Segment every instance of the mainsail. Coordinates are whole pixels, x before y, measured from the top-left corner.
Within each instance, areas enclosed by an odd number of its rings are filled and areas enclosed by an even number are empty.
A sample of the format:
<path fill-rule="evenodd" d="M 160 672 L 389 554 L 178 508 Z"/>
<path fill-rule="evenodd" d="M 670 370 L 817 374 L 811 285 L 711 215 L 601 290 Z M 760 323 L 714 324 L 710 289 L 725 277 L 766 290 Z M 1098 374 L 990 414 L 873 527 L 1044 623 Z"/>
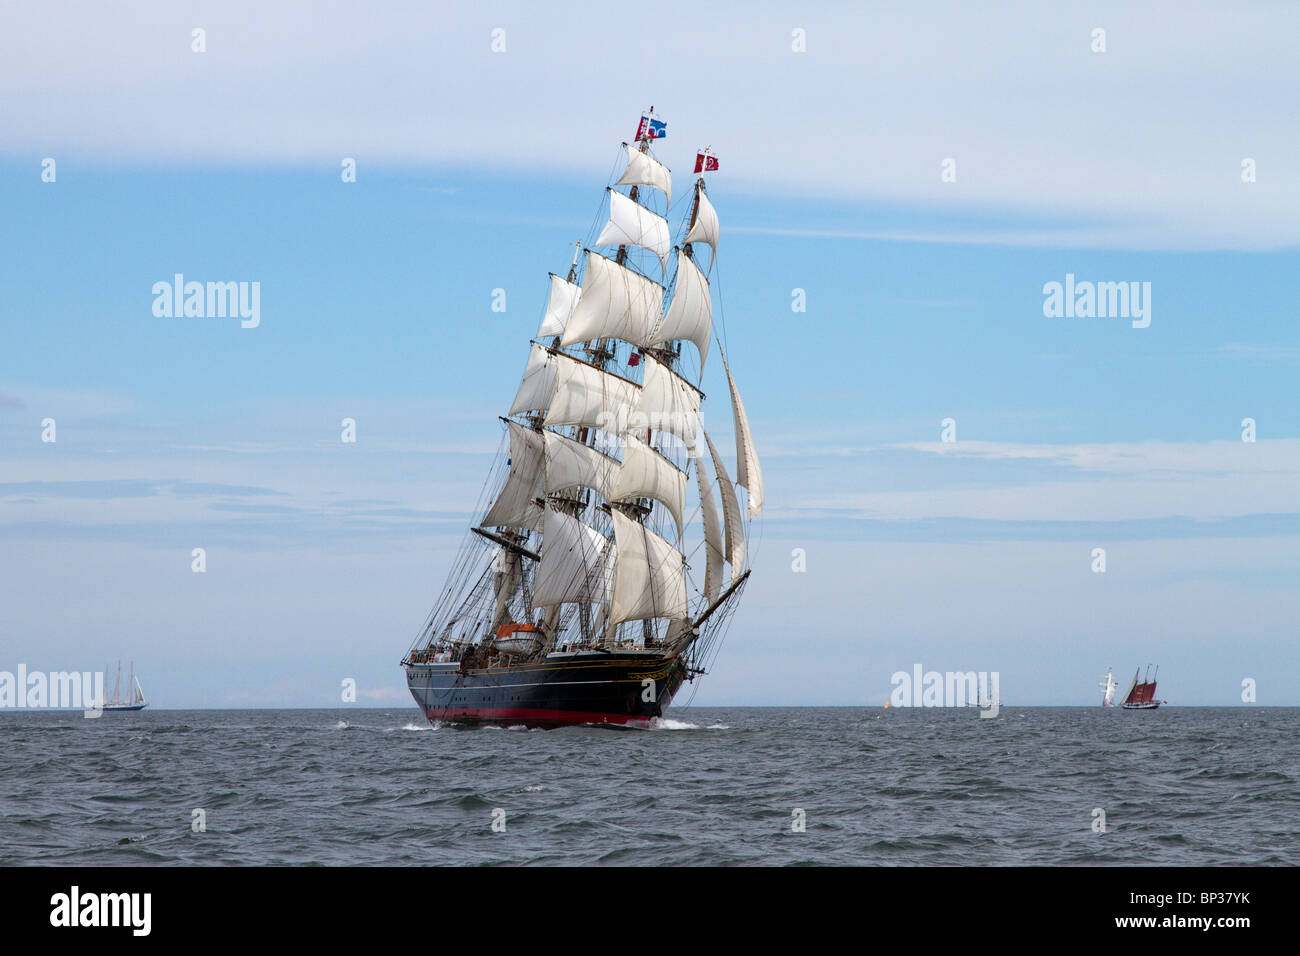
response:
<path fill-rule="evenodd" d="M 650 154 L 650 139 L 626 148 L 627 166 L 607 191 L 609 220 L 575 257 L 566 277 L 549 273 L 546 306 L 505 420 L 508 441 L 480 505 L 482 520 L 474 527 L 419 640 L 426 658 L 440 647 L 454 660 L 492 661 L 492 646 L 509 647 L 512 660 L 562 647 L 690 649 L 704 631 L 720 622 L 747 575 L 747 525 L 763 508 L 763 481 L 750 425 L 725 353 L 721 356 L 734 416 L 736 481 L 706 432 L 707 457 L 697 450 L 704 393 L 681 370 L 683 342 L 692 343 L 699 356 L 700 387 L 713 336 L 713 292 L 691 244 L 707 244 L 716 258 L 719 228 L 716 212 L 698 180 L 687 222 L 674 234 L 686 237 L 674 254 L 667 219 L 640 202 L 640 189 L 654 188 L 670 203 L 673 186 L 669 169 Z M 659 261 L 661 282 L 642 272 L 630 249 L 648 249 Z M 736 487 L 748 490 L 748 514 L 742 511 Z"/>
<path fill-rule="evenodd" d="M 566 603 L 601 604 L 608 600 L 608 555 L 611 544 L 607 538 L 578 519 L 555 509 L 548 508 L 545 513 L 544 536 L 541 548 L 541 558 L 533 600 L 535 606 L 542 607 Z"/>
<path fill-rule="evenodd" d="M 689 615 L 683 557 L 674 545 L 616 509 L 613 514 L 619 556 L 610 621 L 612 626 L 624 621 L 662 618 L 681 619 Z"/>

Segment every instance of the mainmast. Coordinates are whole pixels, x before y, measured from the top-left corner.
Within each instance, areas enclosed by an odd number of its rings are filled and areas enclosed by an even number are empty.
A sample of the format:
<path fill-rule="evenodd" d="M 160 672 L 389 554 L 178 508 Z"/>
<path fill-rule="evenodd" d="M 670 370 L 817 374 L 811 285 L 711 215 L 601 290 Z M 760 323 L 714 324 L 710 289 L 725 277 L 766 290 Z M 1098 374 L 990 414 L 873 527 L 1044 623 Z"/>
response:
<path fill-rule="evenodd" d="M 617 624 L 607 623 L 598 636 L 593 634 L 590 604 L 580 603 L 579 608 L 579 622 L 580 634 L 584 642 L 593 641 L 599 647 L 616 630 Z M 583 350 L 594 365 L 604 372 L 616 354 L 609 336 L 584 343 Z M 577 433 L 577 440 L 590 447 L 595 445 L 595 436 L 591 429 L 582 426 Z M 619 244 L 614 262 L 617 266 L 626 267 L 628 252 L 628 244 Z M 643 156 L 648 154 L 651 138 L 647 136 L 640 139 L 639 151 Z M 629 191 L 629 197 L 635 204 L 639 197 L 639 185 L 633 184 Z M 648 640 L 650 622 L 646 620 L 643 624 L 643 631 Z M 585 499 L 579 506 L 577 518 L 587 505 Z M 576 274 L 576 256 L 571 275 Z M 648 116 L 653 117 L 654 110 L 651 106 Z M 642 511 L 639 506 L 636 511 Z"/>
<path fill-rule="evenodd" d="M 650 510 L 642 499 L 638 499 L 633 508 L 629 509 L 631 518 L 642 524 Z M 609 345 L 609 339 L 602 339 L 599 344 L 597 354 L 603 367 L 605 362 L 613 357 L 613 352 Z M 607 639 L 617 632 L 618 623 L 610 621 L 596 640 L 597 646 L 603 646 Z M 642 633 L 643 641 L 648 644 L 653 638 L 652 620 L 644 619 L 642 623 Z M 629 248 L 625 243 L 618 247 L 615 263 L 625 267 Z M 640 139 L 639 152 L 643 155 L 648 155 L 651 137 L 647 135 Z M 635 204 L 639 198 L 639 184 L 633 184 L 629 191 L 629 197 Z M 646 117 L 652 118 L 655 112 L 652 105 Z M 649 441 L 650 433 L 647 428 L 645 440 Z"/>

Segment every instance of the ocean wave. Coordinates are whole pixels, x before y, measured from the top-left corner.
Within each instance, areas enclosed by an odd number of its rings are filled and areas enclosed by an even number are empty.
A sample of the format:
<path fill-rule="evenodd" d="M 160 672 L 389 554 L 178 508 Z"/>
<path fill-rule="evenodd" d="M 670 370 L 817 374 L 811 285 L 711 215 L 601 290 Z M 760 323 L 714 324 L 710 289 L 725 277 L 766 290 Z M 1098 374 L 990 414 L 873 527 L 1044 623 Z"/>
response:
<path fill-rule="evenodd" d="M 69 733 L 60 717 L 0 718 L 0 734 L 13 727 L 0 751 L 0 801 L 14 837 L 0 853 L 9 864 L 130 865 L 584 864 L 630 862 L 645 866 L 821 863 L 831 865 L 1276 865 L 1300 861 L 1293 825 L 1300 802 L 1300 708 L 1279 708 L 1241 730 L 1241 714 L 1232 710 L 1183 708 L 1140 723 L 1081 708 L 1034 708 L 1026 721 L 971 721 L 972 713 L 904 715 L 872 708 L 696 708 L 638 724 L 577 727 L 521 738 L 451 732 L 416 741 L 402 733 L 438 729 L 413 708 L 303 711 L 150 713 L 108 734 L 88 720 Z M 1106 809 L 1108 837 L 1088 829 L 1094 807 Z M 205 809 L 207 833 L 191 832 L 193 809 Z M 491 830 L 497 808 L 505 811 L 508 837 Z M 807 832 L 791 832 L 795 808 L 805 812 Z M 638 730 L 689 731 L 678 735 L 638 736 Z"/>
<path fill-rule="evenodd" d="M 706 726 L 702 726 L 692 722 L 666 717 L 658 717 L 643 721 L 630 721 L 626 726 L 632 728 L 656 731 L 724 730 L 730 729 L 730 725 L 723 724 L 719 722 Z"/>

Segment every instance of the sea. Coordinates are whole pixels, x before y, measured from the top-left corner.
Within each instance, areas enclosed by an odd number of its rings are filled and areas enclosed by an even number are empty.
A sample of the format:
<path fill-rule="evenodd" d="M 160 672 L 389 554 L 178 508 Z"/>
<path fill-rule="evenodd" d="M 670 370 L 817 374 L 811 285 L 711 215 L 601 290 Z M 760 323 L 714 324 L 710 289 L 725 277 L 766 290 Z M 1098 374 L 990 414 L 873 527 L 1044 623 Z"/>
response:
<path fill-rule="evenodd" d="M 492 729 L 429 725 L 416 709 L 147 711 L 87 719 L 77 712 L 0 711 L 0 863 L 7 865 L 814 865 L 1300 865 L 1300 708 L 1166 708 L 1146 712 L 1090 708 L 1002 708 L 995 718 L 980 718 L 977 708 L 674 708 L 671 718 L 637 728 Z"/>

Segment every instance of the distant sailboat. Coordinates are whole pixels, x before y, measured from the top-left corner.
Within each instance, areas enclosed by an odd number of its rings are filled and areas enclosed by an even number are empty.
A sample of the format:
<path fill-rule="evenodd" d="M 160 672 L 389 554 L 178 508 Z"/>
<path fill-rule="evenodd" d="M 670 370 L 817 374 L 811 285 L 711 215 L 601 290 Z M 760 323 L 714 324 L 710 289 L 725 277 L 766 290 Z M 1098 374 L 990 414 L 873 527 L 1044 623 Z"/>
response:
<path fill-rule="evenodd" d="M 148 702 L 144 695 L 139 679 L 134 673 L 133 662 L 131 662 L 125 699 L 121 694 L 120 660 L 117 666 L 117 672 L 112 698 L 104 704 L 103 711 L 139 711 L 148 706 Z"/>
<path fill-rule="evenodd" d="M 1115 705 L 1114 700 L 1118 685 L 1113 679 L 1112 674 L 1112 669 L 1108 668 L 1108 671 L 1103 682 L 1098 685 L 1103 692 L 1103 698 L 1102 705 L 1105 707 L 1112 707 Z"/>
<path fill-rule="evenodd" d="M 1121 708 L 1130 710 L 1149 709 L 1157 709 L 1164 701 L 1155 699 L 1156 683 L 1155 678 L 1139 680 L 1140 668 L 1135 674 L 1133 681 L 1125 695 L 1121 704 Z M 1150 676 L 1150 665 L 1147 665 L 1147 676 Z M 1158 678 L 1158 666 L 1156 675 Z"/>

